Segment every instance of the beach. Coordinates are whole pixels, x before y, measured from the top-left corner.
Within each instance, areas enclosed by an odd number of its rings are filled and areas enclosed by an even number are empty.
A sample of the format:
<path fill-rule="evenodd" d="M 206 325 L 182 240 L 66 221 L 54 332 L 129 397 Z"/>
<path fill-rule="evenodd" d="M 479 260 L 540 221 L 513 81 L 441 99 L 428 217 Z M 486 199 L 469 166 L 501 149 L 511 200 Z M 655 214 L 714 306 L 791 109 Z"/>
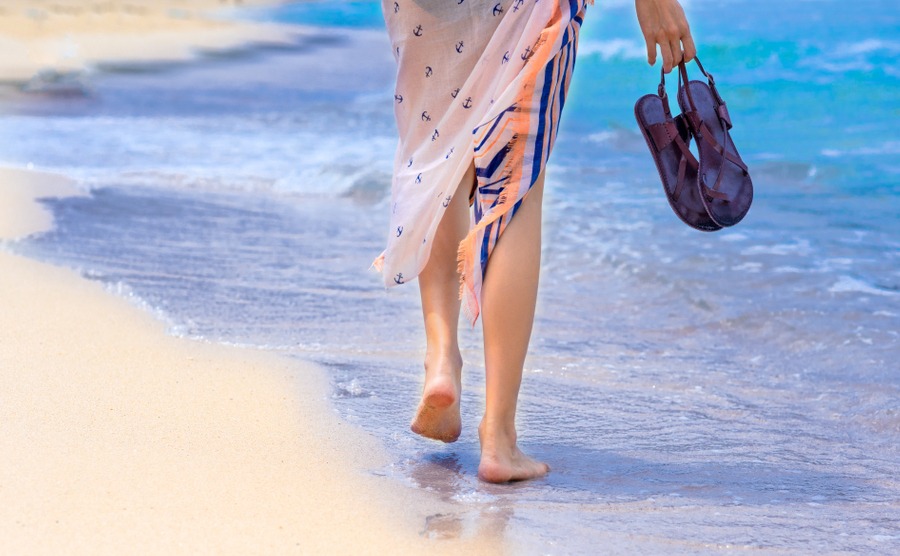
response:
<path fill-rule="evenodd" d="M 422 505 L 422 498 L 365 471 L 384 463 L 385 455 L 373 438 L 343 422 L 329 406 L 327 381 L 321 369 L 261 352 L 173 338 L 154 316 L 72 271 L 28 260 L 5 251 L 0 252 L 0 331 L 0 370 L 4 386 L 0 395 L 0 477 L 0 549 L 5 553 L 35 554 L 192 553 L 418 553 L 451 549 L 477 552 L 502 550 L 496 539 L 462 540 L 448 548 L 419 534 L 428 516 L 448 509 L 436 500 Z M 62 177 L 9 169 L 0 171 L 3 241 L 42 231 L 50 221 L 30 197 L 74 193 Z"/>
<path fill-rule="evenodd" d="M 409 489 L 368 472 L 387 461 L 376 439 L 341 420 L 330 405 L 330 386 L 322 368 L 261 351 L 173 337 L 150 311 L 74 271 L 27 259 L 0 247 L 0 371 L 4 385 L 0 391 L 0 552 L 24 554 L 369 553 L 502 552 L 502 540 L 489 534 L 445 545 L 422 533 L 429 517 L 447 510 L 446 504 L 411 495 Z M 5 2 L 0 13 L 0 81 L 25 85 L 41 74 L 90 71 L 99 64 L 188 61 L 201 49 L 226 49 L 254 42 L 278 43 L 298 31 L 291 26 L 228 22 L 206 18 L 207 9 L 222 6 L 220 2 L 48 2 Z M 36 199 L 87 195 L 69 177 L 21 168 L 0 168 L 0 240 L 6 245 L 53 228 L 52 213 Z"/>
<path fill-rule="evenodd" d="M 772 554 L 896 554 L 900 549 L 900 368 L 900 169 L 896 164 L 900 133 L 894 124 L 900 81 L 895 3 L 865 0 L 867 10 L 830 0 L 802 3 L 695 0 L 686 7 L 706 70 L 713 73 L 734 122 L 733 137 L 754 178 L 755 203 L 740 225 L 714 234 L 692 231 L 671 212 L 633 114 L 634 100 L 657 89 L 659 71 L 647 65 L 631 2 L 597 3 L 585 18 L 572 85 L 546 176 L 541 284 L 534 331 L 524 373 L 517 423 L 522 449 L 552 466 L 548 477 L 519 484 L 491 485 L 477 480 L 484 369 L 480 327 L 461 326 L 463 433 L 449 446 L 420 438 L 408 430 L 421 388 L 425 344 L 416 283 L 386 290 L 370 262 L 385 248 L 396 132 L 393 112 L 395 63 L 377 2 L 96 2 L 3 3 L 0 42 L 56 55 L 32 60 L 0 54 L 0 319 L 0 451 L 0 552 L 315 553 L 710 554 L 738 550 Z M 109 26 L 132 26 L 114 41 Z M 84 32 L 59 31 L 75 20 Z M 147 46 L 130 55 L 126 42 Z M 785 26 L 770 26 L 773 9 Z"/>
<path fill-rule="evenodd" d="M 42 0 L 35 2 L 13 0 L 0 6 L 0 80 L 10 82 L 35 80 L 34 86 L 40 86 L 42 81 L 52 81 L 93 69 L 101 65 L 112 66 L 118 63 L 165 63 L 194 59 L 199 51 L 221 51 L 244 46 L 250 43 L 289 44 L 297 31 L 294 27 L 234 20 L 226 17 L 228 7 L 278 4 L 276 0 L 255 0 L 232 2 L 209 0 L 163 0 Z"/>

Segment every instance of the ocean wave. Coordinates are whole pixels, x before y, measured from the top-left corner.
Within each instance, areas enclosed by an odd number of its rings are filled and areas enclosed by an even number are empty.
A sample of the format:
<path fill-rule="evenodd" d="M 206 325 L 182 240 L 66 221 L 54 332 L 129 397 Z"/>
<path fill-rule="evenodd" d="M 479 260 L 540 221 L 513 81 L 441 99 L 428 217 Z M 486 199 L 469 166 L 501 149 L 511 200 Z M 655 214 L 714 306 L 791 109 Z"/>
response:
<path fill-rule="evenodd" d="M 806 256 L 812 253 L 812 247 L 808 240 L 803 239 L 794 243 L 786 244 L 764 245 L 758 245 L 747 248 L 742 251 L 742 255 L 775 255 L 779 256 L 792 255 Z"/>
<path fill-rule="evenodd" d="M 617 150 L 628 152 L 645 152 L 646 147 L 642 136 L 636 131 L 622 127 L 616 127 L 592 133 L 586 137 L 588 141 L 602 145 L 612 147 Z"/>
<path fill-rule="evenodd" d="M 845 55 L 853 55 L 875 53 L 885 53 L 891 55 L 900 54 L 900 41 L 892 41 L 880 39 L 866 39 L 858 42 L 848 43 L 841 43 L 836 47 L 835 52 Z"/>
<path fill-rule="evenodd" d="M 880 39 L 865 39 L 860 41 L 840 43 L 834 46 L 822 47 L 821 53 L 799 64 L 830 73 L 841 74 L 852 72 L 873 72 L 879 70 L 889 73 L 898 70 L 897 57 L 900 52 L 900 41 L 895 41 Z"/>
<path fill-rule="evenodd" d="M 604 61 L 612 59 L 643 59 L 646 55 L 646 50 L 645 46 L 634 40 L 627 39 L 593 40 L 590 39 L 582 41 L 579 45 L 578 52 L 579 56 L 599 55 Z"/>
<path fill-rule="evenodd" d="M 839 149 L 827 148 L 820 151 L 820 155 L 830 158 L 834 158 L 847 155 L 867 156 L 890 155 L 895 155 L 900 154 L 900 141 L 886 141 L 878 145 L 872 146 L 867 146 L 843 150 Z"/>
<path fill-rule="evenodd" d="M 331 113 L 326 113 L 318 120 L 293 121 L 291 115 L 257 115 L 253 118 L 221 117 L 217 119 L 197 117 L 166 118 L 140 117 L 120 118 L 112 117 L 60 118 L 49 125 L 31 117 L 10 117 L 2 136 L 8 139 L 4 159 L 7 166 L 25 167 L 63 174 L 73 179 L 81 190 L 87 192 L 104 187 L 129 185 L 186 189 L 213 189 L 338 197 L 347 196 L 363 201 L 377 200 L 389 186 L 389 174 L 397 138 L 387 132 L 381 135 L 351 129 L 328 133 L 325 129 Z M 47 143 L 47 136 L 58 138 L 56 142 Z"/>
<path fill-rule="evenodd" d="M 848 276 L 840 276 L 835 284 L 830 287 L 828 291 L 832 293 L 861 293 L 873 295 L 888 296 L 895 296 L 900 295 L 900 291 L 870 284 L 859 279 Z"/>

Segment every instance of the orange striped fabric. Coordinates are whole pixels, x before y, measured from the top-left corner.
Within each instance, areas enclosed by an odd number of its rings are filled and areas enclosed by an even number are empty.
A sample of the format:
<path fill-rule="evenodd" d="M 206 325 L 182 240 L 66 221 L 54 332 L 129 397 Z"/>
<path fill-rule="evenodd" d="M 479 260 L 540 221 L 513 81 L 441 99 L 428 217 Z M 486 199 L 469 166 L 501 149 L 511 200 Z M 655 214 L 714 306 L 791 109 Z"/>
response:
<path fill-rule="evenodd" d="M 383 0 L 383 10 L 398 65 L 395 111 L 400 135 L 392 186 L 390 233 L 387 248 L 373 265 L 383 273 L 387 287 L 404 283 L 416 277 L 427 263 L 432 238 L 453 195 L 470 193 L 452 191 L 473 164 L 476 172 L 475 195 L 470 232 L 460 245 L 458 256 L 463 310 L 473 325 L 480 313 L 482 283 L 493 248 L 545 166 L 555 138 L 574 65 L 578 35 L 584 14 L 584 0 Z"/>

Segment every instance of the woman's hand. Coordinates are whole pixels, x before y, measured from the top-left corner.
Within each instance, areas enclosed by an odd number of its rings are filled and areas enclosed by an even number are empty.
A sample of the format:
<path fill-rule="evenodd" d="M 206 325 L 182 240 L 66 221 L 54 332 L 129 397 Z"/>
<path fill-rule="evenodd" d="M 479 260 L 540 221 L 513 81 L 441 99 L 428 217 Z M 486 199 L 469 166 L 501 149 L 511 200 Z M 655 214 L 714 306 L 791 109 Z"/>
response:
<path fill-rule="evenodd" d="M 636 11 L 639 23 L 647 45 L 648 61 L 650 65 L 654 65 L 656 61 L 658 44 L 663 60 L 663 69 L 667 73 L 682 61 L 688 62 L 695 57 L 696 51 L 687 21 L 682 8 L 677 0 L 635 0 Z"/>

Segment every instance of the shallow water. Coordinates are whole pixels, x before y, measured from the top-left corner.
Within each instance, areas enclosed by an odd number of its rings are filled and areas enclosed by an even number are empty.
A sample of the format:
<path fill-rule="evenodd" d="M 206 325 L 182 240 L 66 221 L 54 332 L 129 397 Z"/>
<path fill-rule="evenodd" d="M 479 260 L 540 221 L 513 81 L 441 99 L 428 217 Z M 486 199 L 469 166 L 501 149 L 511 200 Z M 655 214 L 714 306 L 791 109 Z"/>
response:
<path fill-rule="evenodd" d="M 489 486 L 475 480 L 483 371 L 478 330 L 463 330 L 465 432 L 457 444 L 445 446 L 422 441 L 406 430 L 421 382 L 422 337 L 415 285 L 384 292 L 368 266 L 383 244 L 394 135 L 390 101 L 393 61 L 370 3 L 342 3 L 341 13 L 302 4 L 257 16 L 332 25 L 334 13 L 352 14 L 341 29 L 321 29 L 289 50 L 246 49 L 191 65 L 109 68 L 66 97 L 3 92 L 0 162 L 60 171 L 76 177 L 91 197 L 46 201 L 56 216 L 56 229 L 11 246 L 22 253 L 74 267 L 158 313 L 176 334 L 257 346 L 319 361 L 333 373 L 335 407 L 344 417 L 382 438 L 395 463 L 376 471 L 456 501 L 458 512 L 428 518 L 422 533 L 438 537 L 503 534 L 528 553 L 662 552 L 675 554 L 744 546 L 791 552 L 896 553 L 900 548 L 900 366 L 900 166 L 897 162 L 899 11 L 891 2 L 872 2 L 850 9 L 837 2 L 810 2 L 779 9 L 785 28 L 768 25 L 772 2 L 692 2 L 689 7 L 704 63 L 715 74 L 735 120 L 735 137 L 752 169 L 757 196 L 749 217 L 736 228 L 710 235 L 689 230 L 670 213 L 630 111 L 636 97 L 655 88 L 656 73 L 644 67 L 627 4 L 609 2 L 588 14 L 573 90 L 548 175 L 541 298 L 523 389 L 519 424 L 523 445 L 554 468 L 546 479 L 523 485 Z"/>

